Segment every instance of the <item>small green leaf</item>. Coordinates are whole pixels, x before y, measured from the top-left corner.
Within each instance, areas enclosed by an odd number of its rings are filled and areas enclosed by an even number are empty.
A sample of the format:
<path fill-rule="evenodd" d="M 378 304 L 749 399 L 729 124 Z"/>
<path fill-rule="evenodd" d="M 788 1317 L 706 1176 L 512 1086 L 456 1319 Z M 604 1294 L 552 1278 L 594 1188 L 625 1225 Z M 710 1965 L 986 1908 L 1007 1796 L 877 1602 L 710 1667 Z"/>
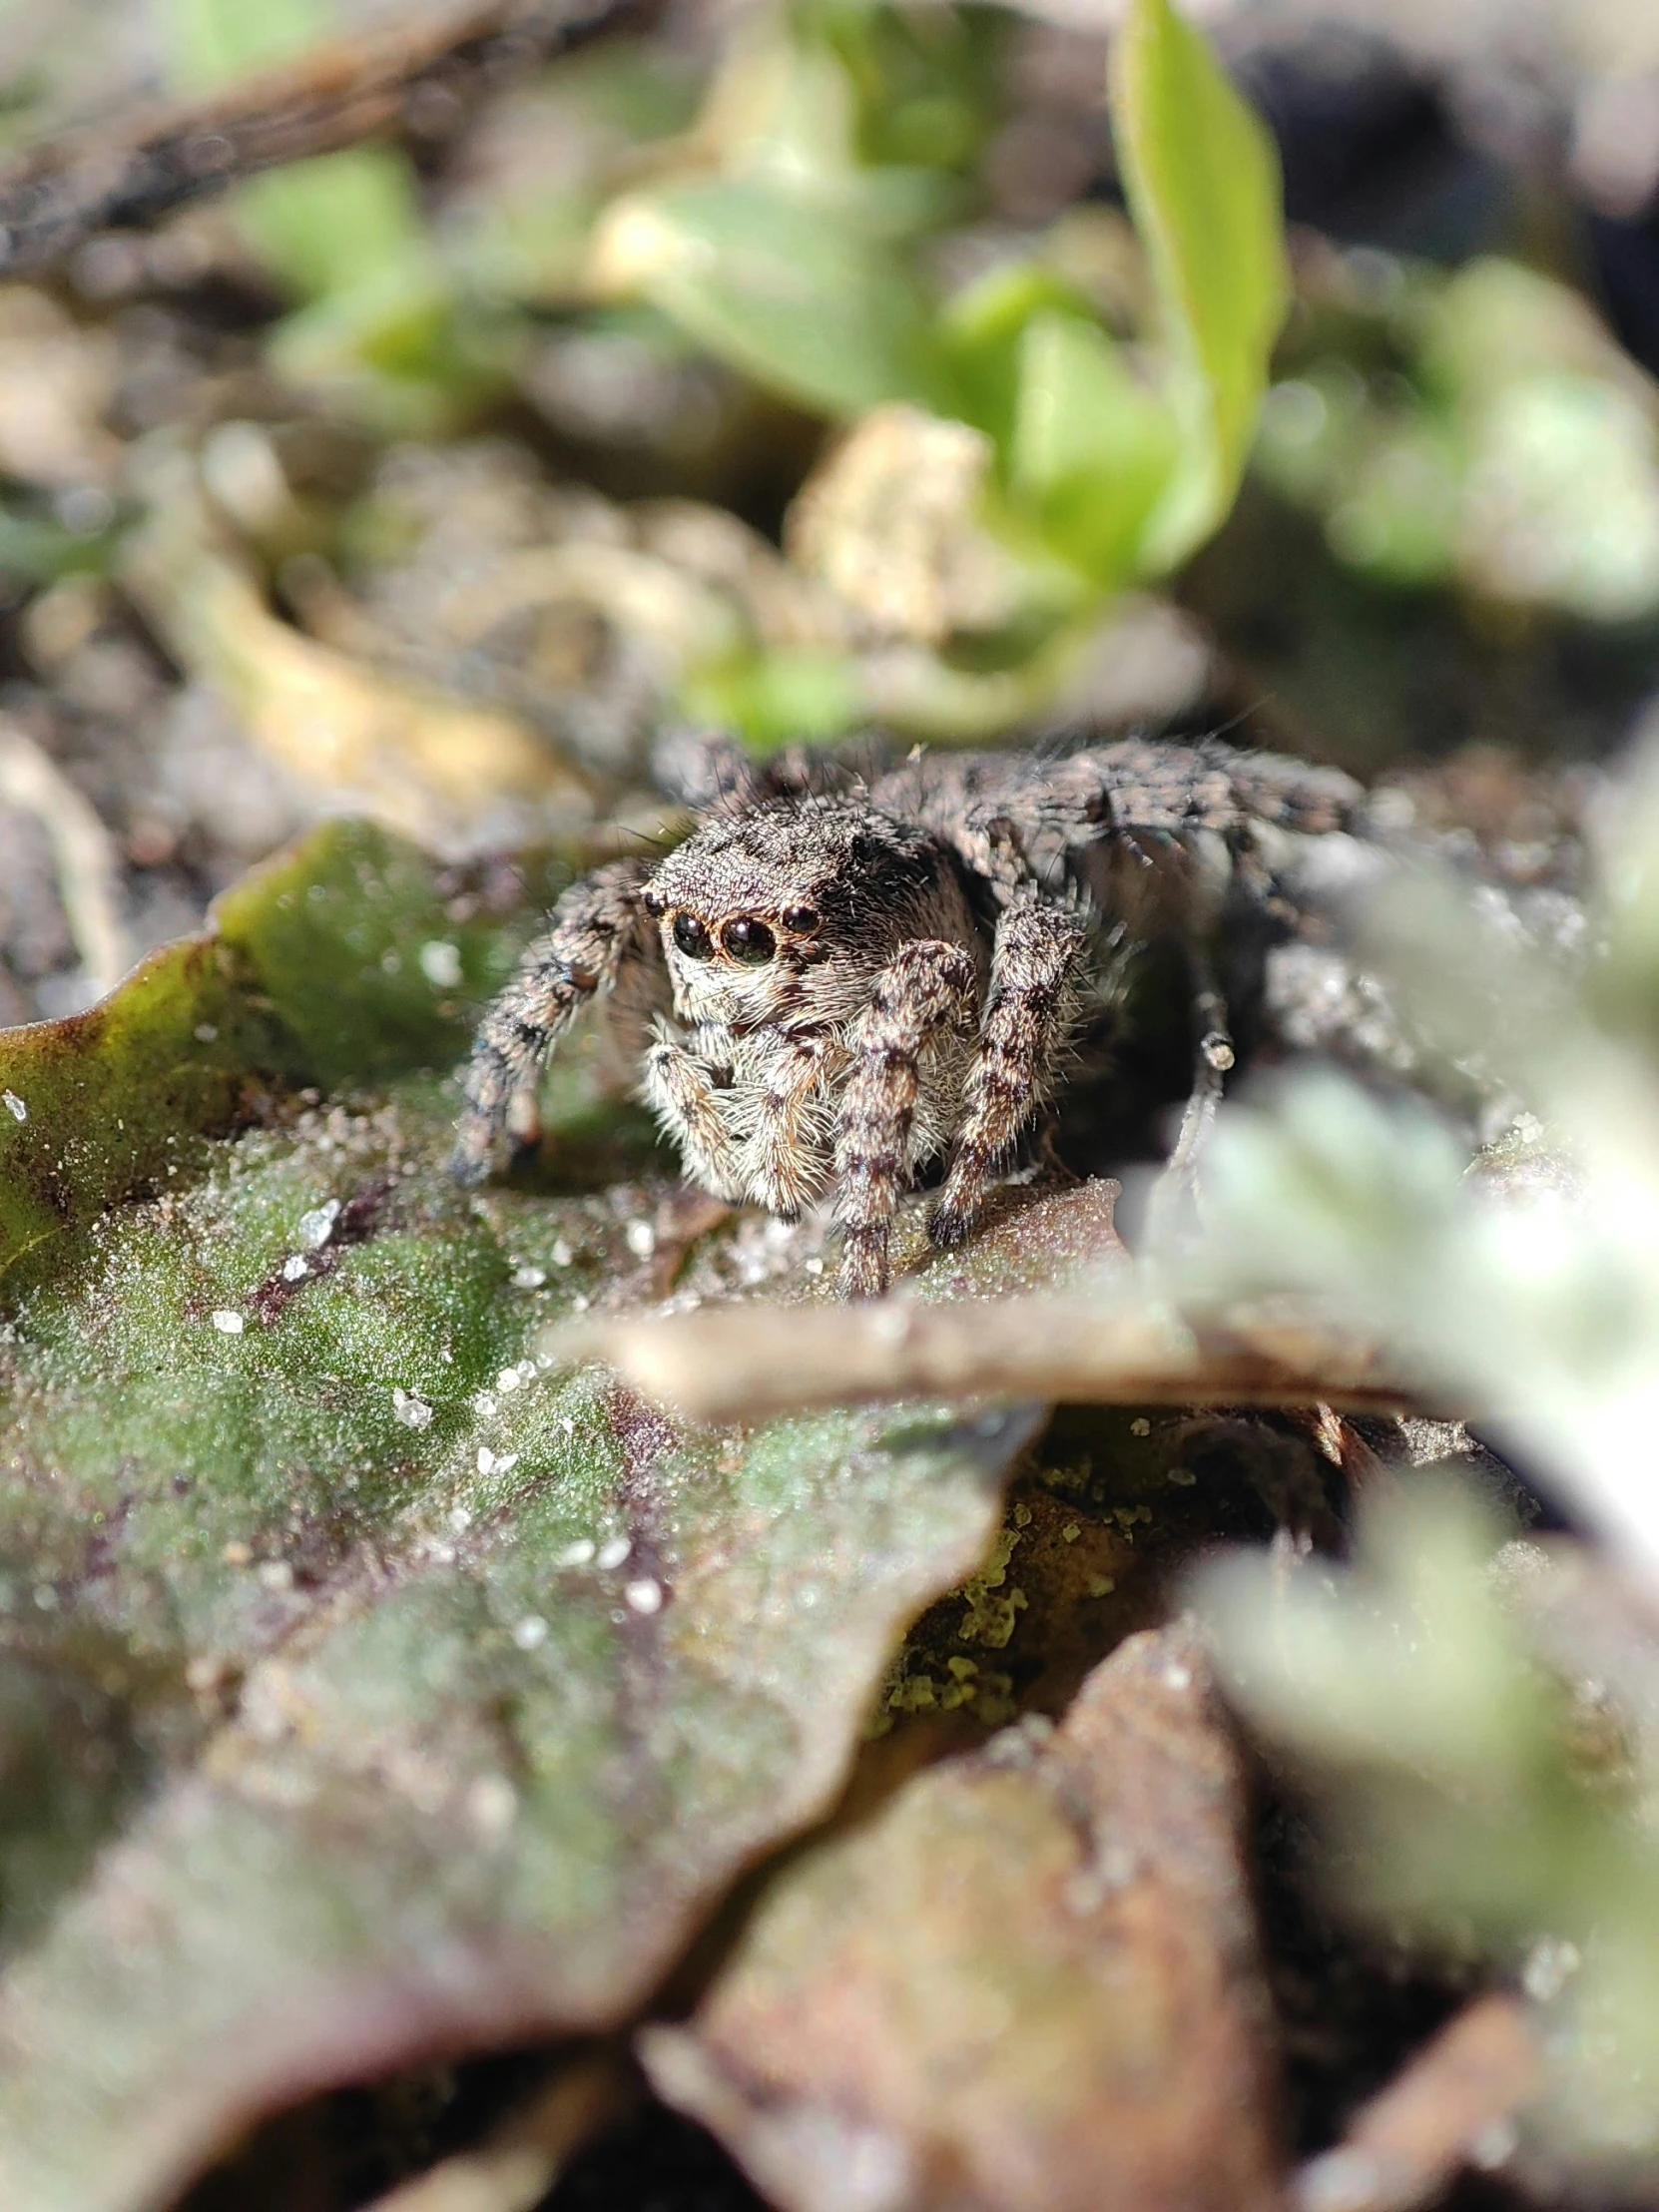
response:
<path fill-rule="evenodd" d="M 846 734 L 857 726 L 863 706 L 855 670 L 843 656 L 831 652 L 783 647 L 701 667 L 682 686 L 681 705 L 694 719 L 737 731 L 756 752 L 764 755 L 791 743 L 828 743 Z"/>
<path fill-rule="evenodd" d="M 646 297 L 708 349 L 787 397 L 830 416 L 851 417 L 887 400 L 906 399 L 943 412 L 944 365 L 918 291 L 892 250 L 847 206 L 760 179 L 690 185 L 630 198 L 612 207 L 595 240 L 595 276 L 601 287 L 621 296 Z"/>
<path fill-rule="evenodd" d="M 1228 82 L 1205 42 L 1164 0 L 1135 0 L 1113 49 L 1110 88 L 1114 131 L 1128 202 L 1146 253 L 1173 361 L 1169 395 L 1183 438 L 1183 460 L 1148 524 L 1139 555 L 1144 574 L 1171 570 L 1205 539 L 1230 510 L 1247 457 L 1276 339 L 1290 297 L 1277 156 L 1263 124 Z"/>
<path fill-rule="evenodd" d="M 1179 429 L 1169 406 L 1136 378 L 1117 345 L 1099 324 L 1068 313 L 1045 311 L 1032 317 L 1021 336 L 1017 409 L 1008 453 L 1009 492 L 1035 514 L 1049 543 L 1106 587 L 1131 579 L 1145 527 L 1179 457 Z"/>
<path fill-rule="evenodd" d="M 956 292 L 940 309 L 939 328 L 967 419 L 988 433 L 1005 456 L 1013 436 L 1020 381 L 1020 351 L 1023 334 L 1033 317 L 1047 309 L 1080 317 L 1088 308 L 1073 286 L 1040 260 L 1031 258 L 1000 265 Z"/>

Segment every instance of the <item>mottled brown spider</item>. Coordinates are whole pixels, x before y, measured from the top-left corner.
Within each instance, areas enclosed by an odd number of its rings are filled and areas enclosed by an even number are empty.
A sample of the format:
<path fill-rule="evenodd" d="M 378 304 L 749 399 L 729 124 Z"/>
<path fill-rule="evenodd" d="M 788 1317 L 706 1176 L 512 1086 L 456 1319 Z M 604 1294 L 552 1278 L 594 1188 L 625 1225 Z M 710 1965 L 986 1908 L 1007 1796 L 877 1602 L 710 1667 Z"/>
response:
<path fill-rule="evenodd" d="M 1359 794 L 1347 777 L 1206 742 L 1196 747 L 1134 740 L 1052 761 L 1023 755 L 924 755 L 867 778 L 799 755 L 763 769 L 727 739 L 682 746 L 668 778 L 699 813 L 694 831 L 665 857 L 617 859 L 571 887 L 482 1022 L 468 1069 L 453 1171 L 468 1182 L 487 1174 L 505 1137 L 534 1139 L 538 1078 L 549 1047 L 586 1005 L 605 995 L 616 1040 L 641 1069 L 640 1090 L 697 1183 L 724 1200 L 753 1202 L 789 1218 L 832 1188 L 848 1296 L 881 1296 L 889 1286 L 889 1229 L 899 1197 L 934 1160 L 949 1161 L 928 1225 L 935 1246 L 956 1246 L 973 1229 L 995 1172 L 1060 1078 L 1079 1028 L 1112 997 L 1137 938 L 1135 919 L 1094 860 L 1125 854 L 1149 876 L 1173 853 L 1182 876 L 1200 833 L 1239 843 L 1274 824 L 1311 830 L 1339 827 Z M 1209 1101 L 1231 1056 L 1220 1006 L 1201 978 L 1198 1102 Z"/>

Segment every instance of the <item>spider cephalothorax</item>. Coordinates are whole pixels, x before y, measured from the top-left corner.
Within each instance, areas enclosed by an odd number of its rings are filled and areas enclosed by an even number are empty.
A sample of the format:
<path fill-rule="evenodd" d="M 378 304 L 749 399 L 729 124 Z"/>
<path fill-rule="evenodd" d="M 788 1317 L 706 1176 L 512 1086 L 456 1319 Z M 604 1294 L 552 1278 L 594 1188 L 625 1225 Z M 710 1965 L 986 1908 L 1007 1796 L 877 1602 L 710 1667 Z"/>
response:
<path fill-rule="evenodd" d="M 555 1037 L 591 999 L 605 993 L 620 1045 L 640 1067 L 640 1089 L 697 1182 L 716 1195 L 790 1215 L 833 1188 L 850 1295 L 878 1295 L 888 1287 L 888 1230 L 898 1199 L 931 1160 L 950 1159 L 928 1226 L 935 1244 L 959 1243 L 974 1224 L 995 1170 L 1054 1086 L 1086 1006 L 1102 997 L 1128 948 L 1129 931 L 1091 895 L 1083 859 L 1103 846 L 1284 821 L 1300 828 L 1333 827 L 1355 794 L 1344 777 L 1220 749 L 1129 743 L 1046 763 L 1022 756 L 921 756 L 862 783 L 831 770 L 756 769 L 728 742 L 710 741 L 679 775 L 704 810 L 691 835 L 662 860 L 618 859 L 572 887 L 481 1025 L 466 1082 L 455 1169 L 466 1180 L 486 1173 L 504 1132 L 533 1135 L 539 1069 Z"/>

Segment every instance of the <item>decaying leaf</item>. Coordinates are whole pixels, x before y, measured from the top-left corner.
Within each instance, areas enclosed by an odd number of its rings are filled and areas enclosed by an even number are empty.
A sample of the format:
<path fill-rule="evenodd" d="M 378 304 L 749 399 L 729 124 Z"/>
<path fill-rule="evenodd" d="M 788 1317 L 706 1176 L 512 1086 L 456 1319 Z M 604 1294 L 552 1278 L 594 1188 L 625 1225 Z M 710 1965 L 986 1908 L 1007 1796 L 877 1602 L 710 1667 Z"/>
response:
<path fill-rule="evenodd" d="M 184 665 L 225 696 L 249 735 L 333 811 L 349 803 L 437 850 L 477 842 L 483 826 L 525 828 L 525 816 L 583 820 L 591 814 L 591 788 L 577 770 L 512 717 L 405 685 L 290 627 L 272 612 L 245 560 L 221 540 L 184 456 L 174 455 L 156 468 L 170 480 L 158 490 L 155 522 L 128 549 L 125 580 Z"/>
<path fill-rule="evenodd" d="M 1058 1731 L 1027 1723 L 912 1781 L 867 1828 L 814 1850 L 775 1882 L 735 1954 L 687 2029 L 645 2030 L 643 2053 L 658 2090 L 720 2132 L 770 2198 L 791 2212 L 1095 2211 L 1270 2206 L 1278 2201 L 1272 2029 L 1243 1858 L 1244 1796 L 1239 1762 L 1195 1642 L 1180 1628 L 1134 1637 L 1090 1677 Z"/>

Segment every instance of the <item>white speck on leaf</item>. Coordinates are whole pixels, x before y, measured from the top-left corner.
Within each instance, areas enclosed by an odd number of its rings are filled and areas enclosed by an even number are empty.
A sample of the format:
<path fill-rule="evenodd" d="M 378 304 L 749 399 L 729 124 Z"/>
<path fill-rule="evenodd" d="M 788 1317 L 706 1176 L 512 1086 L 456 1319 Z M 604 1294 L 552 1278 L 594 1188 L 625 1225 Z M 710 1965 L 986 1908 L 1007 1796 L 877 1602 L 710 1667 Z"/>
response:
<path fill-rule="evenodd" d="M 472 1525 L 473 1516 L 470 1510 L 460 1505 L 450 1510 L 447 1518 L 449 1527 L 458 1534 L 463 1533 Z"/>
<path fill-rule="evenodd" d="M 211 1317 L 212 1325 L 216 1331 L 228 1336 L 239 1336 L 245 1332 L 245 1319 L 239 1311 L 221 1309 L 214 1311 Z"/>
<path fill-rule="evenodd" d="M 497 1388 L 501 1391 L 506 1392 L 517 1388 L 523 1381 L 523 1377 L 518 1369 L 510 1367 L 501 1370 L 497 1378 Z"/>
<path fill-rule="evenodd" d="M 258 1570 L 258 1578 L 262 1586 L 274 1592 L 285 1591 L 291 1588 L 293 1581 L 293 1570 L 285 1561 L 274 1560 L 263 1563 Z"/>
<path fill-rule="evenodd" d="M 564 1566 L 578 1566 L 587 1564 L 595 1559 L 596 1546 L 592 1539 L 582 1538 L 570 1542 L 557 1556 L 557 1563 Z"/>
<path fill-rule="evenodd" d="M 452 942 L 444 940 L 429 940 L 420 947 L 418 958 L 420 967 L 427 980 L 437 989 L 453 989 L 462 982 L 462 964 L 459 948 Z"/>
<path fill-rule="evenodd" d="M 537 1615 L 528 1615 L 517 1623 L 512 1632 L 512 1640 L 519 1649 L 529 1651 L 539 1648 L 547 1639 L 548 1626 L 545 1620 Z"/>
<path fill-rule="evenodd" d="M 433 1418 L 433 1406 L 417 1394 L 396 1386 L 392 1392 L 394 1418 L 413 1429 L 423 1430 L 430 1426 Z"/>
<path fill-rule="evenodd" d="M 608 1540 L 598 1551 L 595 1562 L 602 1570 L 609 1570 L 618 1567 L 627 1559 L 632 1549 L 631 1540 L 623 1535 Z"/>
<path fill-rule="evenodd" d="M 546 1270 L 528 1264 L 515 1269 L 511 1278 L 512 1285 L 515 1289 L 531 1291 L 541 1288 L 547 1281 Z"/>
<path fill-rule="evenodd" d="M 18 1123 L 26 1122 L 28 1118 L 28 1109 L 24 1101 L 8 1088 L 0 1095 L 7 1109 Z"/>
<path fill-rule="evenodd" d="M 655 1233 L 651 1223 L 636 1219 L 628 1224 L 625 1231 L 625 1241 L 631 1253 L 642 1259 L 650 1258 L 654 1254 L 656 1246 Z"/>
<path fill-rule="evenodd" d="M 216 1042 L 220 1034 L 216 1024 L 204 1022 L 196 1026 L 193 1033 L 196 1040 L 205 1044 Z"/>
<path fill-rule="evenodd" d="M 341 1209 L 339 1200 L 331 1198 L 320 1207 L 308 1211 L 301 1216 L 297 1228 L 298 1241 L 308 1250 L 317 1250 L 327 1243 Z"/>
<path fill-rule="evenodd" d="M 284 1281 L 292 1282 L 300 1280 L 309 1273 L 309 1264 L 302 1255 L 295 1254 L 287 1257 L 284 1261 L 280 1273 Z"/>
<path fill-rule="evenodd" d="M 551 1257 L 554 1266 L 561 1269 L 567 1268 L 572 1265 L 574 1254 L 571 1246 L 565 1239 L 561 1238 L 556 1240 L 552 1248 Z"/>
<path fill-rule="evenodd" d="M 661 1587 L 655 1580 L 647 1577 L 630 1582 L 626 1587 L 624 1594 L 626 1603 L 635 1612 L 644 1616 L 654 1615 L 661 1609 L 663 1598 Z"/>

